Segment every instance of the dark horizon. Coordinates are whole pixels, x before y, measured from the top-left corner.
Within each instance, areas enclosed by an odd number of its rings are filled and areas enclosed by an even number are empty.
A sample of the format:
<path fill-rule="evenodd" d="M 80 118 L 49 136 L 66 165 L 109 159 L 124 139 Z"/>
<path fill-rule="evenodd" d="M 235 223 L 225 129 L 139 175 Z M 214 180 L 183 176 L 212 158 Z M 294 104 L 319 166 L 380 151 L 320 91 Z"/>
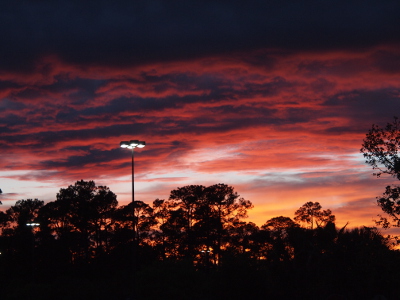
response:
<path fill-rule="evenodd" d="M 295 218 L 277 216 L 268 220 L 260 227 L 251 222 L 246 222 L 246 211 L 252 210 L 252 203 L 239 197 L 234 187 L 223 184 L 208 186 L 194 185 L 181 187 L 171 191 L 169 200 L 155 200 L 151 205 L 135 200 L 135 205 L 117 206 L 116 195 L 105 186 L 96 186 L 94 182 L 78 181 L 70 186 L 60 189 L 56 201 L 47 203 L 36 199 L 21 200 L 5 213 L 0 212 L 0 280 L 3 284 L 2 299 L 8 300 L 29 298 L 33 300 L 62 299 L 133 299 L 170 299 L 242 299 L 246 298 L 331 300 L 333 296 L 342 299 L 375 299 L 374 296 L 383 295 L 389 300 L 398 300 L 399 252 L 394 245 L 395 240 L 386 238 L 375 228 L 364 227 L 356 228 L 337 227 L 334 212 L 319 203 L 307 202 L 294 212 Z"/>

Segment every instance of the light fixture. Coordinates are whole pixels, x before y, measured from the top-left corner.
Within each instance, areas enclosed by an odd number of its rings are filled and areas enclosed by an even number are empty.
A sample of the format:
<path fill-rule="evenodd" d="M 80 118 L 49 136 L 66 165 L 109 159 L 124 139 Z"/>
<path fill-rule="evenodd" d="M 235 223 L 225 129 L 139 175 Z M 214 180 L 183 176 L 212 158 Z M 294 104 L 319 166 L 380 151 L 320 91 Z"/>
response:
<path fill-rule="evenodd" d="M 120 147 L 124 148 L 133 149 L 137 147 L 137 148 L 141 148 L 145 147 L 145 142 L 143 141 L 136 140 L 132 140 L 130 141 L 124 141 L 120 142 Z"/>
<path fill-rule="evenodd" d="M 30 222 L 31 223 L 26 223 L 27 226 L 36 227 L 36 226 L 40 226 L 40 223 Z"/>

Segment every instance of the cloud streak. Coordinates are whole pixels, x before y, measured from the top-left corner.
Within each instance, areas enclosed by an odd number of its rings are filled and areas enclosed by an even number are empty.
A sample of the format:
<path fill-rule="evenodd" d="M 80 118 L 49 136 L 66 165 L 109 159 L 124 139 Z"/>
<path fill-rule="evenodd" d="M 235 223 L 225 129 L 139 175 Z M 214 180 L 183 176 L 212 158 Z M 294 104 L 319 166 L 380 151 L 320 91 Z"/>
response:
<path fill-rule="evenodd" d="M 277 215 L 292 213 L 306 201 L 318 201 L 326 208 L 336 209 L 345 222 L 372 224 L 369 215 L 379 214 L 378 209 L 371 204 L 391 179 L 373 181 L 359 151 L 364 136 L 373 123 L 385 125 L 399 109 L 400 52 L 398 34 L 397 2 L 347 1 L 340 10 L 335 3 L 311 1 L 302 2 L 286 1 L 268 5 L 264 2 L 218 1 L 197 3 L 156 1 L 132 2 L 117 1 L 111 6 L 105 1 L 87 2 L 61 1 L 59 6 L 51 2 L 32 3 L 20 6 L 2 4 L 0 24 L 5 30 L 2 38 L 8 46 L 0 51 L 0 116 L 1 176 L 9 186 L 2 186 L 4 193 L 8 190 L 10 203 L 18 198 L 54 198 L 57 190 L 81 179 L 92 180 L 111 187 L 121 201 L 129 201 L 130 154 L 118 147 L 120 140 L 139 139 L 147 141 L 147 146 L 138 152 L 135 159 L 137 191 L 139 198 L 150 202 L 156 198 L 167 198 L 171 189 L 188 184 L 211 184 L 222 182 L 235 186 L 242 196 L 254 202 L 255 210 L 249 215 L 259 223 Z M 22 193 L 18 189 L 27 183 L 31 187 Z M 361 215 L 351 214 L 358 208 L 366 212 Z M 46 185 L 45 197 L 39 190 Z"/>

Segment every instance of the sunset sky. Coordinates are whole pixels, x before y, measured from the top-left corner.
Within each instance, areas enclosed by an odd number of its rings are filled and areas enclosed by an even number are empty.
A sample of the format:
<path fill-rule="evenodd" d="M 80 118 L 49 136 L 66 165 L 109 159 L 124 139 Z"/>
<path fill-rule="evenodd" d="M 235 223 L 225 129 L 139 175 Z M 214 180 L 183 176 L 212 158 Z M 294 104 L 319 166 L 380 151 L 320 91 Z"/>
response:
<path fill-rule="evenodd" d="M 116 195 L 121 206 L 131 200 L 131 151 L 119 147 L 120 141 L 135 139 L 146 141 L 146 147 L 135 152 L 135 198 L 150 203 L 156 198 L 167 199 L 172 189 L 191 184 L 210 185 L 220 183 L 232 185 L 241 196 L 255 204 L 247 220 L 261 225 L 270 218 L 281 215 L 293 218 L 295 210 L 308 201 L 319 201 L 324 209 L 330 208 L 337 218 L 337 225 L 372 226 L 379 211 L 375 198 L 384 192 L 385 186 L 397 182 L 389 177 L 375 178 L 360 152 L 362 141 L 372 124 L 384 125 L 400 114 L 400 1 L 395 1 L 129 1 L 8 1 L 0 4 L 0 181 L 2 209 L 6 209 L 21 199 L 35 198 L 53 202 L 58 191 L 79 180 L 94 180 L 97 185 L 107 185 Z"/>

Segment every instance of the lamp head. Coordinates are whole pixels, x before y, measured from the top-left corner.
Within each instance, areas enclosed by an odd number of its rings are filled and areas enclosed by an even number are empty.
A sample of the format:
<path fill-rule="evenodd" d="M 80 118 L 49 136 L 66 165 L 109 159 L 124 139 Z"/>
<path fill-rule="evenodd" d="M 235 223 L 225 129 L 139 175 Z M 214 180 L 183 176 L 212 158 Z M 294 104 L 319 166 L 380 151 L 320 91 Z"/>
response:
<path fill-rule="evenodd" d="M 38 226 L 40 226 L 40 223 L 32 222 L 30 223 L 28 223 L 25 225 L 33 227 Z"/>
<path fill-rule="evenodd" d="M 137 145 L 138 148 L 144 148 L 145 146 L 145 141 L 139 141 Z"/>
<path fill-rule="evenodd" d="M 145 147 L 145 142 L 143 141 L 136 140 L 132 140 L 130 141 L 121 141 L 120 143 L 120 147 L 125 148 L 132 149 L 137 148 L 135 147 L 141 148 Z"/>
<path fill-rule="evenodd" d="M 129 141 L 121 141 L 120 143 L 120 147 L 124 148 L 128 148 L 130 144 Z"/>

